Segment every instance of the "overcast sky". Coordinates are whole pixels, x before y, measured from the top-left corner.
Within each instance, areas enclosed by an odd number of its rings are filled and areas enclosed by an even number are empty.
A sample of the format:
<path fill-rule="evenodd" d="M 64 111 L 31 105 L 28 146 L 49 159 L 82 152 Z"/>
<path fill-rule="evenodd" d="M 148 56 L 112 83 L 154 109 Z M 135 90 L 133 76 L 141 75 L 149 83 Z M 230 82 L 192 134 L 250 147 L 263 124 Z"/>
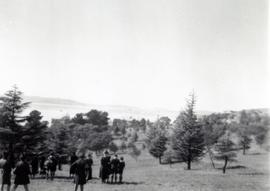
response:
<path fill-rule="evenodd" d="M 269 69 L 267 60 L 268 30 L 268 5 L 267 0 L 44 0 L 0 0 L 0 95 L 16 84 L 27 95 L 66 98 L 88 103 L 138 106 L 143 108 L 150 107 L 159 107 L 171 109 L 183 109 L 185 102 L 185 98 L 194 90 L 198 100 L 197 109 L 217 111 L 235 109 L 270 107 L 269 100 Z"/>

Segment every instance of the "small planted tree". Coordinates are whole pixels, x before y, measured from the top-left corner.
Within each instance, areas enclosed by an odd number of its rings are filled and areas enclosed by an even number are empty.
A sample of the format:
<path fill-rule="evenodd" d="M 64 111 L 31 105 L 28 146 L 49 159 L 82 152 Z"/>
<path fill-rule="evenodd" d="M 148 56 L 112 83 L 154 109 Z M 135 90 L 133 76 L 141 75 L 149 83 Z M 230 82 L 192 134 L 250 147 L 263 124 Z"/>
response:
<path fill-rule="evenodd" d="M 191 162 L 198 160 L 204 155 L 204 148 L 205 150 L 204 143 L 204 135 L 202 130 L 202 126 L 198 123 L 196 115 L 194 111 L 195 102 L 195 98 L 193 93 L 190 98 L 187 102 L 187 108 L 182 112 L 180 114 L 177 118 L 175 122 L 175 125 L 174 134 L 172 138 L 172 147 L 175 151 L 176 155 L 177 158 L 182 161 L 187 163 L 187 169 L 190 170 L 191 168 Z"/>
<path fill-rule="evenodd" d="M 164 160 L 165 162 L 170 164 L 170 168 L 172 166 L 174 155 L 175 155 L 173 150 L 171 149 L 167 149 L 164 153 Z"/>
<path fill-rule="evenodd" d="M 159 160 L 159 164 L 161 164 L 161 158 L 166 150 L 166 144 L 167 138 L 163 135 L 161 135 L 155 138 L 155 139 L 151 141 L 149 148 L 149 153 L 156 158 L 160 159 Z"/>
<path fill-rule="evenodd" d="M 227 133 L 219 139 L 215 146 L 216 154 L 215 158 L 218 160 L 222 160 L 224 161 L 224 165 L 222 169 L 224 174 L 226 171 L 227 165 L 229 161 L 234 161 L 236 156 L 237 156 L 234 148 L 235 146 L 235 145 L 231 139 L 230 140 L 230 135 L 227 131 Z"/>
<path fill-rule="evenodd" d="M 248 135 L 244 133 L 242 133 L 244 134 L 240 133 L 240 137 L 238 138 L 240 138 L 239 143 L 243 150 L 243 155 L 247 154 L 246 153 L 246 150 L 250 148 L 250 144 L 252 141 L 251 137 Z"/>
<path fill-rule="evenodd" d="M 140 156 L 141 152 L 134 144 L 130 144 L 129 147 L 129 155 L 137 161 L 139 156 Z"/>

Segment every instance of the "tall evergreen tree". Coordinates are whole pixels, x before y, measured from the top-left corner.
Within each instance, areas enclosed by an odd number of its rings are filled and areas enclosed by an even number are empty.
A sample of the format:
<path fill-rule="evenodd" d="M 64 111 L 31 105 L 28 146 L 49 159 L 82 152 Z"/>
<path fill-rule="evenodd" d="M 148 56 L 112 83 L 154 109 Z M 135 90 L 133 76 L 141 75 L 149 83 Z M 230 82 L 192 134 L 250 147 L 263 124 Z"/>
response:
<path fill-rule="evenodd" d="M 30 102 L 23 102 L 22 93 L 15 85 L 12 90 L 7 91 L 4 95 L 5 96 L 0 97 L 0 141 L 3 148 L 7 150 L 12 156 L 14 153 L 18 153 L 23 152 L 23 144 L 21 140 L 23 133 L 23 125 L 27 118 L 21 115 L 24 110 L 25 109 L 29 106 Z"/>
<path fill-rule="evenodd" d="M 175 126 L 174 133 L 172 140 L 172 146 L 176 153 L 176 157 L 183 161 L 187 163 L 187 169 L 190 170 L 191 168 L 191 162 L 200 159 L 204 154 L 204 137 L 202 129 L 202 126 L 198 123 L 196 115 L 194 111 L 195 101 L 195 97 L 193 93 L 188 101 L 187 99 L 187 108 L 182 112 L 180 114 L 177 118 L 175 122 Z"/>
<path fill-rule="evenodd" d="M 41 152 L 45 149 L 44 146 L 44 142 L 46 139 L 47 132 L 47 128 L 48 122 L 46 121 L 41 121 L 42 117 L 40 112 L 36 110 L 34 110 L 26 117 L 27 122 L 24 127 L 23 129 L 22 136 L 22 141 L 24 144 L 24 151 L 31 152 Z"/>

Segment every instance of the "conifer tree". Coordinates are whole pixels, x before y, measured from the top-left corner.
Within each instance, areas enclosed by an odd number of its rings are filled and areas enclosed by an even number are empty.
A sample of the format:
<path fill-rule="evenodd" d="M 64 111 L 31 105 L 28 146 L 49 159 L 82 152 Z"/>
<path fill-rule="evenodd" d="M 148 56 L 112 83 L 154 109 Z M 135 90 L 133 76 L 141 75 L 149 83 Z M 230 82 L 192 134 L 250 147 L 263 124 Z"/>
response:
<path fill-rule="evenodd" d="M 175 122 L 175 125 L 174 134 L 172 138 L 172 147 L 175 151 L 176 157 L 182 161 L 187 163 L 187 169 L 190 170 L 191 168 L 191 162 L 195 161 L 201 158 L 204 154 L 204 137 L 202 129 L 202 126 L 198 123 L 196 115 L 194 111 L 195 103 L 195 97 L 193 93 L 188 101 L 187 99 L 187 108 L 182 112 L 180 114 L 177 118 Z"/>
<path fill-rule="evenodd" d="M 161 158 L 166 150 L 166 144 L 167 138 L 163 135 L 161 135 L 157 137 L 153 140 L 151 142 L 149 149 L 149 153 L 153 156 L 159 159 L 159 164 L 161 164 Z"/>
<path fill-rule="evenodd" d="M 47 128 L 48 122 L 46 121 L 41 121 L 42 117 L 40 112 L 36 110 L 34 110 L 26 117 L 27 122 L 24 127 L 23 129 L 22 136 L 22 141 L 24 144 L 24 150 L 28 152 L 42 152 L 44 148 L 42 148 L 46 139 L 47 132 Z"/>
<path fill-rule="evenodd" d="M 26 120 L 26 117 L 25 117 L 21 115 L 23 111 L 27 108 L 30 103 L 28 102 L 23 102 L 22 93 L 15 85 L 12 90 L 7 91 L 4 95 L 5 96 L 0 97 L 0 140 L 2 147 L 6 150 L 13 156 L 14 153 L 18 153 L 23 152 L 23 144 L 21 140 L 23 132 L 23 124 Z"/>

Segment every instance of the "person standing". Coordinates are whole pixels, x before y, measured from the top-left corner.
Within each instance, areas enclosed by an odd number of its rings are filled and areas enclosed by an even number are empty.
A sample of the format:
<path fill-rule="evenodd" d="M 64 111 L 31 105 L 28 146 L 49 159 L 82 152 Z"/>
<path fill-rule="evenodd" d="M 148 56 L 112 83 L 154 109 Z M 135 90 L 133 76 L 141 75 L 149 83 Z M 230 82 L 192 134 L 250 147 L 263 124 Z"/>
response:
<path fill-rule="evenodd" d="M 116 184 L 117 180 L 117 175 L 119 167 L 119 160 L 117 155 L 115 155 L 113 159 L 112 159 L 110 163 L 111 165 L 111 183 L 115 182 Z"/>
<path fill-rule="evenodd" d="M 57 167 L 57 161 L 55 156 L 53 155 L 50 156 L 52 162 L 51 165 L 50 169 L 51 175 L 51 180 L 53 180 L 55 176 L 55 174 Z"/>
<path fill-rule="evenodd" d="M 75 180 L 75 191 L 77 191 L 79 184 L 80 186 L 80 190 L 83 191 L 84 189 L 84 184 L 86 184 L 86 165 L 87 165 L 85 160 L 84 159 L 84 154 L 82 154 L 78 157 L 80 158 L 72 164 L 73 170 L 74 168 Z"/>
<path fill-rule="evenodd" d="M 25 190 L 26 191 L 28 191 L 28 184 L 30 183 L 29 176 L 31 174 L 29 165 L 26 161 L 26 160 L 25 156 L 21 156 L 20 159 L 20 160 L 17 164 L 14 172 L 15 176 L 15 179 L 14 184 L 13 191 L 15 191 L 18 186 L 19 185 L 23 185 Z"/>
<path fill-rule="evenodd" d="M 100 175 L 100 177 L 102 181 L 102 183 L 108 183 L 108 179 L 110 174 L 110 157 L 108 151 L 106 151 L 105 150 L 104 155 L 101 159 Z"/>
<path fill-rule="evenodd" d="M 75 152 L 71 155 L 70 160 L 70 172 L 69 173 L 71 178 L 74 174 L 74 171 L 72 167 L 72 165 L 76 160 L 77 162 L 78 158 L 75 153 Z"/>
<path fill-rule="evenodd" d="M 40 163 L 39 167 L 40 165 L 40 175 L 45 176 L 46 176 L 46 169 L 45 165 L 46 157 L 45 156 L 41 156 L 39 160 L 39 165 Z"/>
<path fill-rule="evenodd" d="M 33 160 L 31 161 L 32 173 L 32 177 L 35 178 L 35 176 L 38 172 L 38 165 L 39 161 L 38 163 L 38 158 L 35 154 L 35 156 L 33 156 Z"/>
<path fill-rule="evenodd" d="M 120 159 L 118 167 L 119 179 L 119 183 L 122 183 L 123 177 L 123 173 L 125 166 L 125 164 L 124 157 L 120 157 Z"/>
<path fill-rule="evenodd" d="M 93 163 L 92 154 L 90 153 L 89 152 L 88 157 L 86 160 L 86 166 L 87 180 L 91 180 L 92 178 L 92 167 Z"/>
<path fill-rule="evenodd" d="M 7 185 L 7 191 L 10 191 L 11 179 L 11 174 L 12 166 L 10 160 L 8 158 L 8 153 L 4 153 L 4 158 L 2 159 L 6 161 L 3 162 L 2 169 L 2 180 L 1 191 L 4 191 L 4 185 Z"/>

